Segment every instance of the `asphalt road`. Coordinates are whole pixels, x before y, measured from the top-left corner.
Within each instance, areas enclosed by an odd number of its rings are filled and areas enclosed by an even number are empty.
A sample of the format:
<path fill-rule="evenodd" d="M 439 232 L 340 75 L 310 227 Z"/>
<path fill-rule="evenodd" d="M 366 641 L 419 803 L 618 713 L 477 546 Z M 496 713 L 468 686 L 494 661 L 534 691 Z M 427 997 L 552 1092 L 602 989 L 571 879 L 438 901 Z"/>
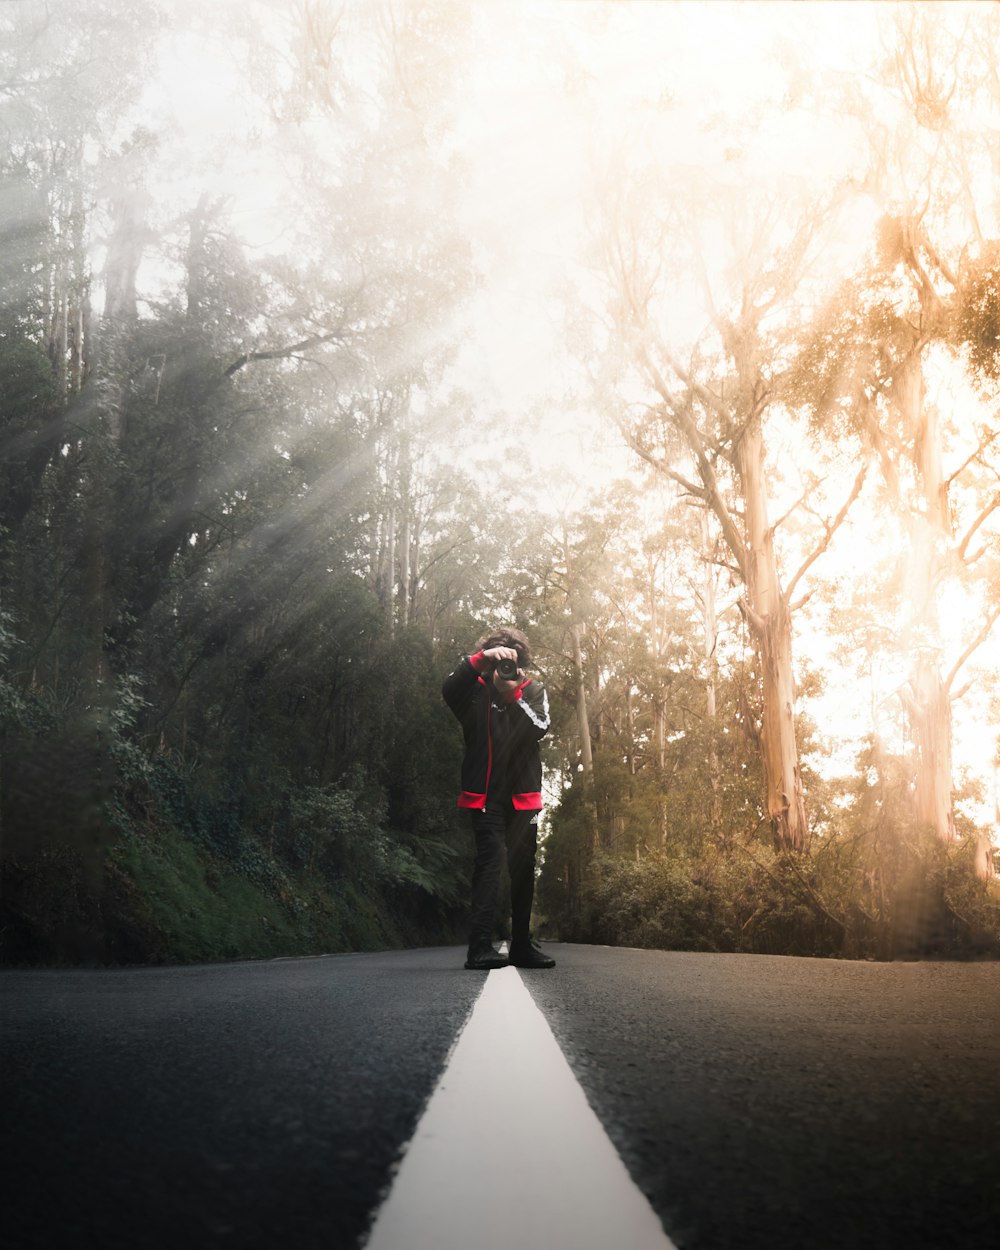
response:
<path fill-rule="evenodd" d="M 1000 1245 L 1000 964 L 880 964 L 787 958 L 561 947 L 557 977 L 531 976 L 529 987 L 610 1137 L 676 1244 L 684 1250 L 991 1250 Z"/>
<path fill-rule="evenodd" d="M 461 968 L 462 950 L 451 948 L 175 969 L 17 972 L 0 974 L 0 1095 L 4 1116 L 0 1242 L 8 1250 L 283 1247 L 352 1250 L 364 1233 L 483 983 Z M 992 1250 L 1000 1241 L 1000 964 L 873 964 L 559 946 L 555 971 L 521 974 L 622 1158 L 680 1250 L 896 1250 Z"/>
<path fill-rule="evenodd" d="M 150 970 L 9 972 L 1 975 L 0 1096 L 5 1131 L 0 1166 L 0 1243 L 4 1250 L 234 1248 L 340 1250 L 357 1244 L 482 984 L 464 971 L 455 949 L 429 950 Z"/>

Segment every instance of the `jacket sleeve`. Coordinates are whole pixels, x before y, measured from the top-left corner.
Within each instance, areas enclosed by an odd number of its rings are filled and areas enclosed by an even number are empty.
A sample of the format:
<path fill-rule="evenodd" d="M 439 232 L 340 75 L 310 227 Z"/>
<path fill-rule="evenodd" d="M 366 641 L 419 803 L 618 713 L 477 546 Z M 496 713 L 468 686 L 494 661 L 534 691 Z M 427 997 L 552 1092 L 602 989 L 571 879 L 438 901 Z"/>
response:
<path fill-rule="evenodd" d="M 443 698 L 455 715 L 461 719 L 475 692 L 480 672 L 476 662 L 481 658 L 479 654 L 469 657 L 463 657 L 456 668 L 445 678 L 442 688 Z"/>
<path fill-rule="evenodd" d="M 517 703 L 527 719 L 531 731 L 536 740 L 543 738 L 550 728 L 551 719 L 547 692 L 540 682 L 532 680 L 523 688 Z"/>

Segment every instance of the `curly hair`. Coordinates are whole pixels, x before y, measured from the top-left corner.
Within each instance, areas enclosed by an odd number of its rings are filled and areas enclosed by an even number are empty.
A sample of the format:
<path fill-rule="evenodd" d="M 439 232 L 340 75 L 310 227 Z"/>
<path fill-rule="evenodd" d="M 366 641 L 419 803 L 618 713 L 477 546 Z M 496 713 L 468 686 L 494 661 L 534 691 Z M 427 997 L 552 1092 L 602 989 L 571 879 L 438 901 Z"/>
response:
<path fill-rule="evenodd" d="M 518 655 L 518 663 L 521 668 L 529 666 L 532 658 L 529 640 L 523 632 L 515 628 L 502 627 L 494 630 L 480 638 L 476 644 L 476 651 L 482 651 L 497 646 L 509 647 L 515 649 Z"/>

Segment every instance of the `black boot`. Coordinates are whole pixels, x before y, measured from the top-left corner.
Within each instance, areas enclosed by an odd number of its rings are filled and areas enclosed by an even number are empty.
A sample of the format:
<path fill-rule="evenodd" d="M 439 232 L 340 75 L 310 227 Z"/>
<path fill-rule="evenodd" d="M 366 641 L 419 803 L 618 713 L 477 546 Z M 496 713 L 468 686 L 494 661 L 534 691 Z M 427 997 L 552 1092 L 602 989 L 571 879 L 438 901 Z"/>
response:
<path fill-rule="evenodd" d="M 467 969 L 486 971 L 506 967 L 508 963 L 507 958 L 494 948 L 487 938 L 470 940 L 465 967 Z"/>
<path fill-rule="evenodd" d="M 519 942 L 512 942 L 510 948 L 509 963 L 513 966 L 520 968 L 551 968 L 555 966 L 555 960 L 543 953 L 538 944 L 529 939 Z"/>

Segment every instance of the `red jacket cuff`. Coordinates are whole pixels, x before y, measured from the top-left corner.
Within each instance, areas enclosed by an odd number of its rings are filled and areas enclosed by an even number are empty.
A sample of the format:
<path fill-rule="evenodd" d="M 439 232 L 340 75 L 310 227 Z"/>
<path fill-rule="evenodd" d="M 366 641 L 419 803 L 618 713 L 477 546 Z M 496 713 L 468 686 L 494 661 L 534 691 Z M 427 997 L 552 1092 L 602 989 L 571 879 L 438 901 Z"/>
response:
<path fill-rule="evenodd" d="M 470 662 L 478 673 L 483 673 L 488 667 L 488 663 L 485 659 L 483 651 L 480 651 L 469 657 Z"/>

